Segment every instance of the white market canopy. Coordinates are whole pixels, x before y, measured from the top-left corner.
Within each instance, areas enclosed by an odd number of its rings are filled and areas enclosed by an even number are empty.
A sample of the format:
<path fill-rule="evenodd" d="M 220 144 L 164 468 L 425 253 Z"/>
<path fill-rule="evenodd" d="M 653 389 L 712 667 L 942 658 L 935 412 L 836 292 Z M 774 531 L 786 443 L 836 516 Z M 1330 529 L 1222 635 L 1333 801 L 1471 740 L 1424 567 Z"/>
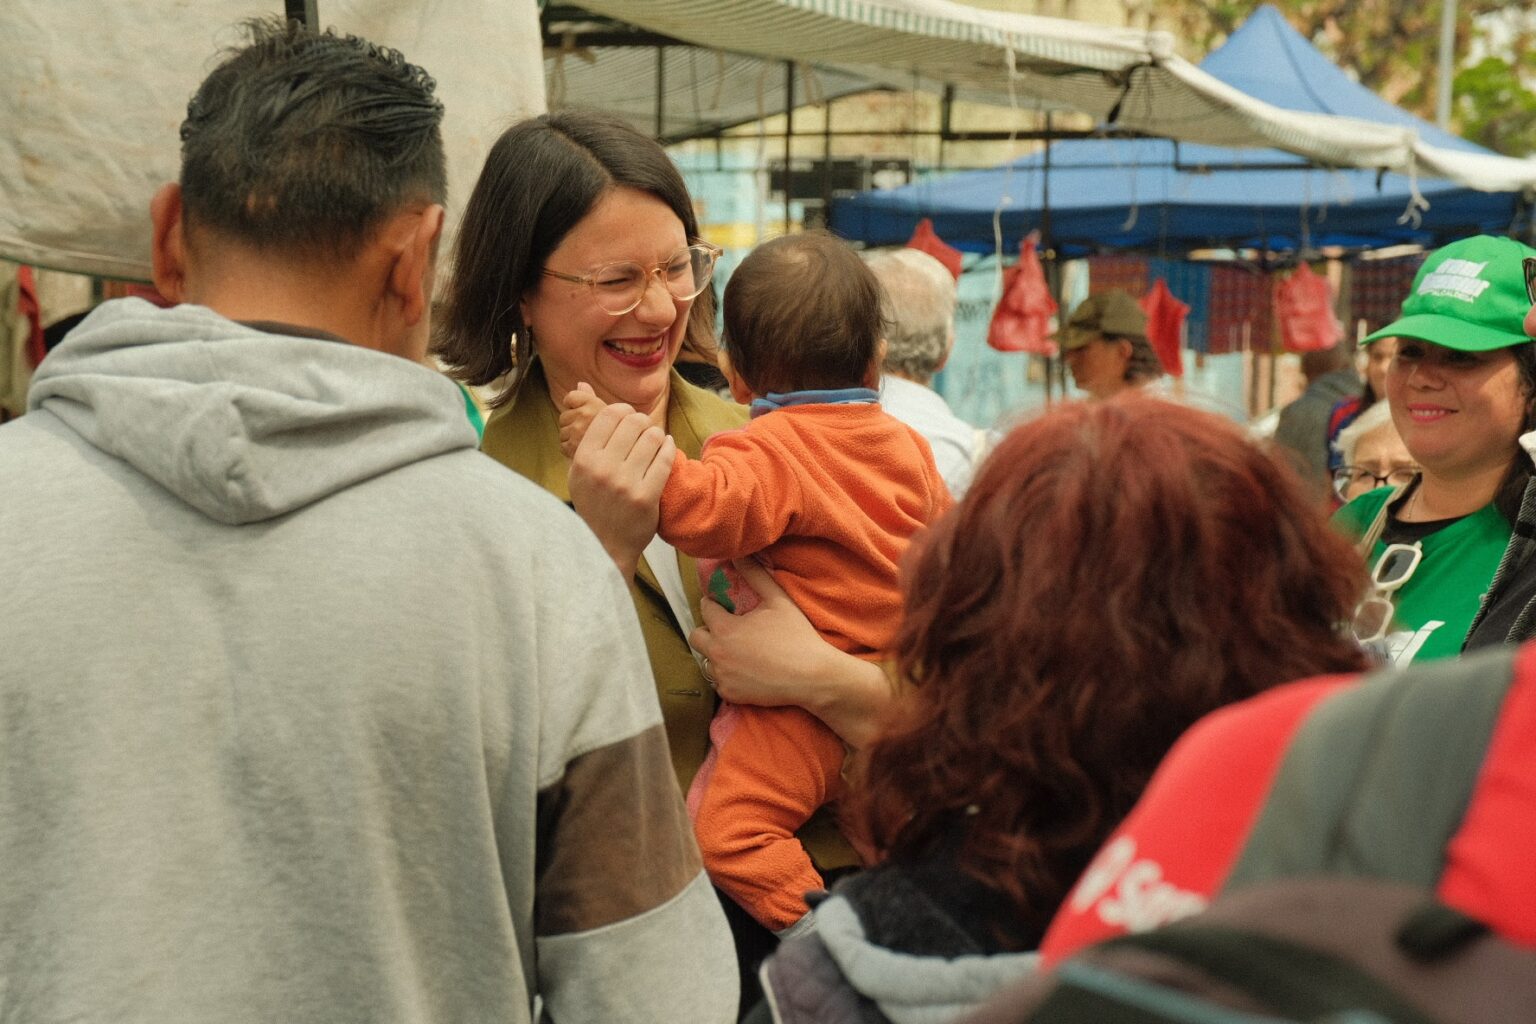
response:
<path fill-rule="evenodd" d="M 0 0 L 0 258 L 99 276 L 148 279 L 150 246 L 149 201 L 158 186 L 179 176 L 179 130 L 190 96 L 216 63 L 219 49 L 243 42 L 235 26 L 246 18 L 284 14 L 284 0 Z M 422 4 L 377 0 L 319 0 L 320 22 L 398 49 L 434 76 L 445 110 L 444 137 L 448 161 L 450 231 L 455 224 L 491 143 L 507 124 L 545 109 L 535 0 L 436 0 Z"/>
<path fill-rule="evenodd" d="M 979 10 L 944 0 L 578 0 L 583 9 L 701 47 L 666 50 L 662 136 L 680 137 L 780 110 L 792 87 L 799 103 L 874 87 L 953 86 L 960 98 L 1007 106 L 1011 97 L 1022 107 L 1077 109 L 1127 129 L 1193 142 L 1284 149 L 1328 166 L 1381 168 L 1450 179 L 1481 190 L 1508 191 L 1536 187 L 1536 162 L 1448 150 L 1425 143 L 1413 129 L 1275 108 L 1224 85 L 1176 55 L 1169 35 Z M 148 276 L 148 200 L 160 183 L 175 178 L 179 162 L 177 131 L 187 100 L 223 45 L 239 42 L 232 25 L 244 18 L 281 13 L 282 0 L 2 0 L 0 18 L 0 258 L 106 276 Z M 626 112 L 655 129 L 655 55 L 606 51 L 590 65 L 581 52 L 543 54 L 536 0 L 441 0 L 413 5 L 386 0 L 320 0 L 320 21 L 397 47 L 436 76 L 444 103 L 452 227 L 490 143 L 505 124 L 544 108 L 546 66 L 552 94 Z M 817 69 L 802 88 L 786 82 L 785 61 Z"/>
<path fill-rule="evenodd" d="M 962 98 L 995 104 L 1076 109 L 1123 129 L 1216 146 L 1280 148 L 1325 166 L 1372 168 L 1449 179 L 1484 192 L 1536 189 L 1536 160 L 1470 153 L 1429 144 L 1410 128 L 1335 116 L 1285 110 L 1243 94 L 1176 55 L 1170 34 L 1107 27 L 1067 20 L 976 9 L 950 0 L 577 0 L 584 10 L 708 49 L 757 58 L 810 64 L 840 77 L 824 90 L 829 96 L 852 90 L 849 79 L 884 84 L 914 79 L 955 86 Z M 739 111 L 722 108 L 718 96 L 729 96 L 740 107 L 745 89 L 763 106 L 761 76 L 745 72 L 721 75 L 668 54 L 668 94 L 677 94 L 688 75 L 690 108 L 664 102 L 667 136 L 682 137 L 681 119 L 740 121 Z M 632 60 L 625 88 L 603 88 L 604 64 L 563 60 L 558 67 L 576 102 L 655 106 L 653 70 Z M 724 91 L 734 78 L 735 95 Z"/>

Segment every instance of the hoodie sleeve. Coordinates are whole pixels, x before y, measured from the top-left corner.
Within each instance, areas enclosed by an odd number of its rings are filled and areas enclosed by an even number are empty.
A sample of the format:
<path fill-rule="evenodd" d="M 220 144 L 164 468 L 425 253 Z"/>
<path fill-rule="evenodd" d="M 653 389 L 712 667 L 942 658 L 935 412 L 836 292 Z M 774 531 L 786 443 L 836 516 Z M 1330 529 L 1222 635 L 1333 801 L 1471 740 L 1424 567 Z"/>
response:
<path fill-rule="evenodd" d="M 553 641 L 541 652 L 550 714 L 541 738 L 534 901 L 534 928 L 539 992 L 553 1021 L 624 1021 L 633 1024 L 711 1024 L 733 1020 L 738 1007 L 738 976 L 731 936 L 718 901 L 706 877 L 671 764 L 655 690 L 631 601 L 616 571 L 592 539 L 590 557 L 571 571 L 590 578 L 585 588 L 568 587 L 541 613 L 540 628 Z"/>
<path fill-rule="evenodd" d="M 638 735 L 573 758 L 560 780 L 541 791 L 535 921 L 540 991 L 555 1021 L 710 1022 L 731 1020 L 737 1007 L 737 977 L 731 937 L 691 836 L 670 763 L 664 731 L 659 724 Z"/>

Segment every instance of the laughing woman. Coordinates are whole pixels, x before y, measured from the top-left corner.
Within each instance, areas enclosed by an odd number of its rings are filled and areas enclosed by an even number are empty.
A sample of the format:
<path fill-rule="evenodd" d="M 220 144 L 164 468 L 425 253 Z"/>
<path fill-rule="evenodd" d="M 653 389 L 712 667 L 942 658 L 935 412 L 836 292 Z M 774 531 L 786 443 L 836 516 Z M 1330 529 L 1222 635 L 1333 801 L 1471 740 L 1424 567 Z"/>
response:
<path fill-rule="evenodd" d="M 464 212 L 435 352 L 469 385 L 510 381 L 496 400 L 483 439 L 484 452 L 573 505 L 628 579 L 650 658 L 677 780 L 685 792 L 706 756 L 716 695 L 712 684 L 771 675 L 785 687 L 773 702 L 802 704 L 848 742 L 859 743 L 890 698 L 890 687 L 880 667 L 844 654 L 821 639 L 782 591 L 761 580 L 765 608 L 710 632 L 702 618 L 696 564 L 655 537 L 659 496 L 674 448 L 696 459 L 709 435 L 745 424 L 748 411 L 686 382 L 673 366 L 684 350 L 707 359 L 714 354 L 711 278 L 718 250 L 700 239 L 692 202 L 682 178 L 659 144 L 615 118 L 591 112 L 570 111 L 523 120 L 507 130 L 491 150 Z M 599 417 L 587 434 L 600 457 L 570 463 L 559 444 L 559 402 L 581 382 L 607 403 L 621 403 L 647 415 L 651 426 L 622 437 L 614 418 Z M 856 864 L 856 858 L 829 818 L 817 817 L 799 835 L 822 871 Z M 770 947 L 774 937 L 727 904 L 743 964 L 751 962 L 753 946 Z M 696 659 L 688 640 L 691 632 L 709 642 Z M 755 990 L 755 970 L 743 975 L 744 991 Z"/>
<path fill-rule="evenodd" d="M 1373 490 L 1340 509 L 1335 521 L 1357 538 L 1371 568 L 1374 591 L 1360 607 L 1353 622 L 1357 637 L 1397 664 L 1456 655 L 1461 650 L 1509 541 L 1533 467 L 1517 439 L 1536 425 L 1536 345 L 1522 329 L 1528 306 L 1523 265 L 1536 251 L 1509 239 L 1480 236 L 1450 244 L 1430 255 L 1416 277 L 1399 319 L 1366 339 L 1394 336 L 1400 340 L 1384 383 L 1395 426 L 1422 474 L 1406 487 Z"/>

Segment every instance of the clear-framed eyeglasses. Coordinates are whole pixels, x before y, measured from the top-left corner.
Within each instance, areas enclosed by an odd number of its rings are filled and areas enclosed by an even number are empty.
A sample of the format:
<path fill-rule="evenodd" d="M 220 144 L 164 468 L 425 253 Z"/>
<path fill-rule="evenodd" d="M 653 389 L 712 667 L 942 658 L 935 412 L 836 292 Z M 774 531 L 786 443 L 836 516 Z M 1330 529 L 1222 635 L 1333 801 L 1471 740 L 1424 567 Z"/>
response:
<path fill-rule="evenodd" d="M 1352 624 L 1355 639 L 1363 645 L 1376 643 L 1384 639 L 1389 631 L 1395 614 L 1395 606 L 1391 595 L 1408 582 L 1422 561 L 1422 549 L 1419 543 L 1409 544 L 1396 543 L 1387 546 L 1371 571 L 1372 593 L 1357 606 Z"/>
<path fill-rule="evenodd" d="M 1398 487 L 1410 484 L 1419 471 L 1416 466 L 1393 467 L 1384 475 L 1378 474 L 1366 467 L 1346 465 L 1334 471 L 1332 477 L 1334 494 L 1342 501 L 1346 502 L 1373 489 L 1385 486 Z"/>
<path fill-rule="evenodd" d="M 675 300 L 688 300 L 697 296 L 708 286 L 722 250 L 708 243 L 700 242 L 677 250 L 666 259 L 649 267 L 630 261 L 606 263 L 587 275 L 574 275 L 546 268 L 541 271 L 543 275 L 589 286 L 599 307 L 611 315 L 622 316 L 637 308 L 643 299 L 652 277 L 656 278 Z"/>

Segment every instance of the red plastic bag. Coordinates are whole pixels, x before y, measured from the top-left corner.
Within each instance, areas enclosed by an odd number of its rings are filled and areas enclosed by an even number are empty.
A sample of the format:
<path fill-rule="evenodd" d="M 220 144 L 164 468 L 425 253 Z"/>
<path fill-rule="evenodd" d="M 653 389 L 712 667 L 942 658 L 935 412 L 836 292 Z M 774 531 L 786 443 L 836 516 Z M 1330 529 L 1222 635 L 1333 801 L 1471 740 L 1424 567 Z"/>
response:
<path fill-rule="evenodd" d="M 906 246 L 928 254 L 939 260 L 952 274 L 958 282 L 962 272 L 962 253 L 942 240 L 935 232 L 931 218 L 922 218 Z"/>
<path fill-rule="evenodd" d="M 1035 241 L 1031 236 L 1022 243 L 1018 265 L 1003 272 L 1003 293 L 989 325 L 987 344 L 997 351 L 1020 351 L 1038 355 L 1055 356 L 1059 348 L 1051 336 L 1050 321 L 1059 308 L 1051 295 L 1037 254 Z"/>
<path fill-rule="evenodd" d="M 1190 307 L 1173 295 L 1164 278 L 1158 277 L 1149 293 L 1138 302 L 1147 317 L 1147 338 L 1167 374 L 1176 377 L 1183 376 L 1182 355 L 1182 329 Z"/>
<path fill-rule="evenodd" d="M 1287 351 L 1297 353 L 1329 349 L 1336 345 L 1343 335 L 1342 327 L 1333 311 L 1333 297 L 1327 280 L 1313 272 L 1308 263 L 1302 262 L 1290 277 L 1275 285 L 1275 306 L 1283 346 Z"/>

